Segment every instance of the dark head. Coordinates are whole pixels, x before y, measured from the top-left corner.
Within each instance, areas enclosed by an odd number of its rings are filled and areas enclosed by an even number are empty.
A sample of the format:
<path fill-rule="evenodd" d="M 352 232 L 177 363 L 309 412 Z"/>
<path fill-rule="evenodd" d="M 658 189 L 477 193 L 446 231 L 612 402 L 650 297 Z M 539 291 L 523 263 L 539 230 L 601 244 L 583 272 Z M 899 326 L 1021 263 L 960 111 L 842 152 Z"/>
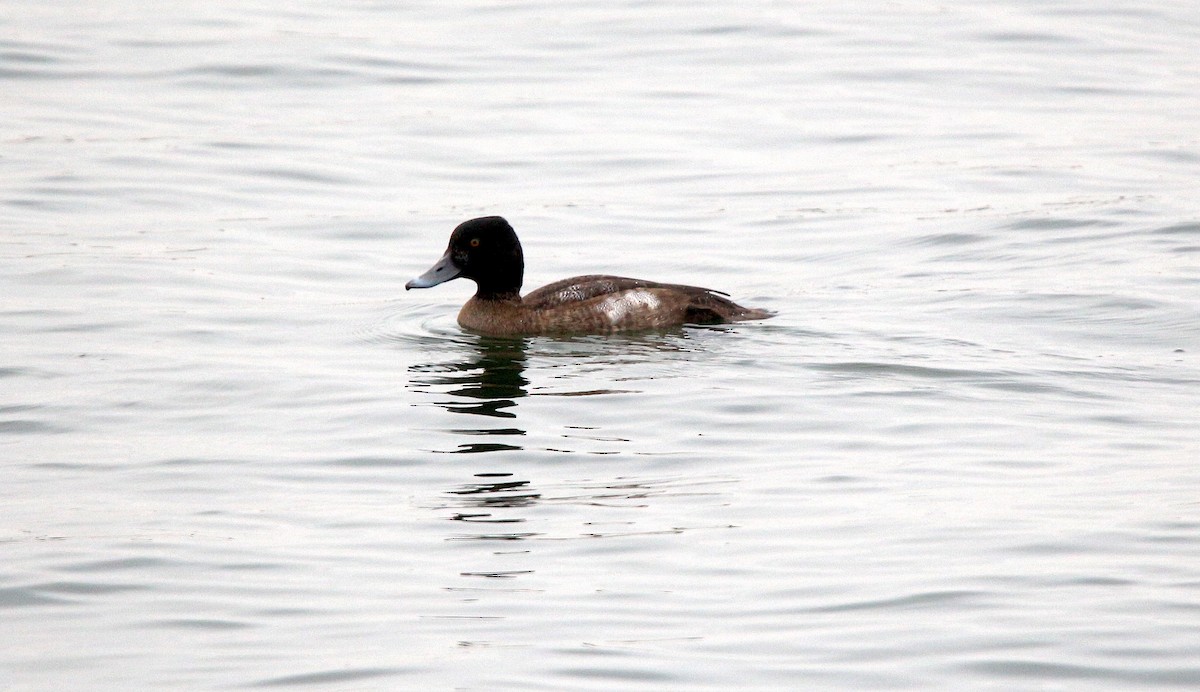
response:
<path fill-rule="evenodd" d="M 456 227 L 451 236 L 447 250 L 441 259 L 425 273 L 406 284 L 406 289 L 431 287 L 459 277 L 471 279 L 477 283 L 477 298 L 498 298 L 518 295 L 523 281 L 523 253 L 518 238 L 509 223 L 499 215 L 468 220 Z"/>

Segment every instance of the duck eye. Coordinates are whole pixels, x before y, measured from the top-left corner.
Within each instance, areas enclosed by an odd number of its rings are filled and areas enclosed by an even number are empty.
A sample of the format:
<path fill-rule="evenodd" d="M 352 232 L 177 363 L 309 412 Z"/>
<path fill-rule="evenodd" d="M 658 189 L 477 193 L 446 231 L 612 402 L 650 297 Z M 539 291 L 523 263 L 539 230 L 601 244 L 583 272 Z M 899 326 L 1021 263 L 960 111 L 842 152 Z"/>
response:
<path fill-rule="evenodd" d="M 480 244 L 480 240 L 477 238 L 473 238 L 469 241 L 469 245 L 473 248 L 477 248 Z"/>

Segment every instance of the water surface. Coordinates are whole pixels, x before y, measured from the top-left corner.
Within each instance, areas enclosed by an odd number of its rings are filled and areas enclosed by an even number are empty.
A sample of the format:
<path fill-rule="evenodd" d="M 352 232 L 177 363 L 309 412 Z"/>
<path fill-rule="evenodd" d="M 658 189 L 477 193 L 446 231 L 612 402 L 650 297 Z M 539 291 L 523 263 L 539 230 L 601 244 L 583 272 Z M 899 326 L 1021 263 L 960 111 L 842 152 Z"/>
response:
<path fill-rule="evenodd" d="M 1118 689 L 1200 686 L 1200 432 L 1200 214 L 1197 210 L 1200 15 L 1180 3 L 1035 3 L 1010 0 L 981 5 L 656 3 L 548 5 L 263 3 L 238 8 L 199 3 L 73 7 L 17 2 L 0 22 L 0 283 L 0 505 L 2 689 Z M 490 340 L 462 332 L 452 318 L 472 289 L 464 281 L 405 295 L 401 285 L 438 258 L 453 225 L 479 214 L 505 214 L 525 241 L 528 289 L 573 274 L 600 272 L 711 286 L 779 315 L 765 322 L 601 338 Z"/>

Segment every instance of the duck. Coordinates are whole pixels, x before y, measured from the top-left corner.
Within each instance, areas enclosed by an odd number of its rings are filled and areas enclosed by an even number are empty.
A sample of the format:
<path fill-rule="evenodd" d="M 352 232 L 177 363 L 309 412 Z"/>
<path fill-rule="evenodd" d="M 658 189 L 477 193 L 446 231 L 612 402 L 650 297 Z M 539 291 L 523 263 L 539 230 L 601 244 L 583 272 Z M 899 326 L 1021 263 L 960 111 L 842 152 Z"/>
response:
<path fill-rule="evenodd" d="M 600 274 L 578 276 L 556 281 L 521 296 L 524 270 L 523 248 L 511 224 L 499 215 L 466 220 L 453 230 L 445 253 L 430 269 L 406 283 L 405 290 L 430 288 L 457 278 L 475 281 L 477 292 L 462 307 L 456 320 L 463 329 L 485 336 L 508 337 L 548 335 L 586 335 L 673 328 L 691 324 L 703 325 L 766 319 L 775 314 L 766 310 L 744 307 L 730 300 L 729 294 L 712 289 Z"/>

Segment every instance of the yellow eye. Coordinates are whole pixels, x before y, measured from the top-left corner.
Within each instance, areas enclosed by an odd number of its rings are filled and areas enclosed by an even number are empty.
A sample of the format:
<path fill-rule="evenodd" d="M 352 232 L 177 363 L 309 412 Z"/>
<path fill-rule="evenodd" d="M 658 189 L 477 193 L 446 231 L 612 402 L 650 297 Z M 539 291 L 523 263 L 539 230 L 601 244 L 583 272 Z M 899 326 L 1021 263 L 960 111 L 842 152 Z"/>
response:
<path fill-rule="evenodd" d="M 473 238 L 469 241 L 469 245 L 473 248 L 479 247 L 481 241 L 477 238 Z"/>

